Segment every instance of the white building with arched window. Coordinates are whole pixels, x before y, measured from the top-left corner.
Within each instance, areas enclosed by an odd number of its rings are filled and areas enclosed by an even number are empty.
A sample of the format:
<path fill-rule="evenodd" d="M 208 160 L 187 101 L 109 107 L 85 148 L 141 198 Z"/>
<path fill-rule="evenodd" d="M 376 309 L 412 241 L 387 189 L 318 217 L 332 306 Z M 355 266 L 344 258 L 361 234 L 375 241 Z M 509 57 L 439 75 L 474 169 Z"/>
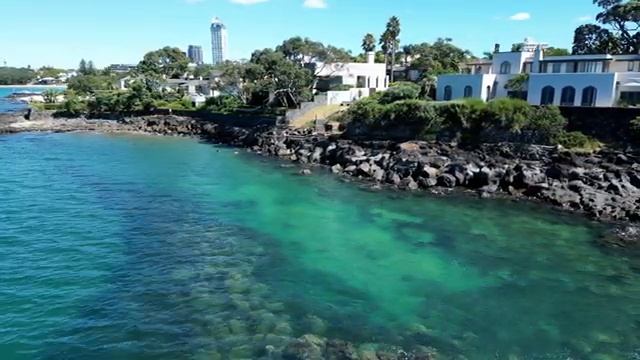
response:
<path fill-rule="evenodd" d="M 520 97 L 535 105 L 582 106 L 612 107 L 623 103 L 629 105 L 640 105 L 640 55 L 614 55 L 604 54 L 590 55 L 544 56 L 543 45 L 526 43 L 521 52 L 495 52 L 492 60 L 482 60 L 470 63 L 464 74 L 446 74 L 438 77 L 436 99 L 440 101 L 456 100 L 470 97 L 489 101 L 495 98 L 509 97 Z M 508 81 L 521 74 L 528 74 L 529 78 L 520 91 L 511 91 L 505 87 Z"/>

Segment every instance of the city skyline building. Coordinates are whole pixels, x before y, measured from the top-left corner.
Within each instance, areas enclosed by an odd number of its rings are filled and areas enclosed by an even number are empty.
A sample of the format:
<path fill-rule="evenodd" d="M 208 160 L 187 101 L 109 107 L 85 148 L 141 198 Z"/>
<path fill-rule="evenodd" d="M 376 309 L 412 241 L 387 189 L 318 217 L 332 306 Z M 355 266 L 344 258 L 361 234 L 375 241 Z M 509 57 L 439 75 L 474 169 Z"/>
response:
<path fill-rule="evenodd" d="M 200 65 L 204 63 L 203 54 L 203 50 L 202 46 L 196 45 L 189 45 L 188 47 L 188 51 L 187 55 L 191 62 L 195 64 Z"/>
<path fill-rule="evenodd" d="M 227 59 L 228 43 L 228 34 L 227 29 L 223 22 L 219 18 L 215 17 L 212 21 L 210 29 L 211 33 L 212 57 L 212 64 L 215 65 L 222 63 Z"/>

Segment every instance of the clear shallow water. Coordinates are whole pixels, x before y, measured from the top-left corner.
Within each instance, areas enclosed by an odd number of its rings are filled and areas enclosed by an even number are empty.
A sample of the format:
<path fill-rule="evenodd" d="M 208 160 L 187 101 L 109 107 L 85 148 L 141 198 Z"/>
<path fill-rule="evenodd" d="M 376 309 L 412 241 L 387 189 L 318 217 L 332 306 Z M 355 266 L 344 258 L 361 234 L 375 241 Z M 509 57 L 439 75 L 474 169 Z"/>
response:
<path fill-rule="evenodd" d="M 0 137 L 0 325 L 0 359 L 96 359 L 259 358 L 266 345 L 282 346 L 290 337 L 310 333 L 353 341 L 365 350 L 386 344 L 406 347 L 432 346 L 451 356 L 462 354 L 471 359 L 584 359 L 636 359 L 640 343 L 640 263 L 637 257 L 604 251 L 592 244 L 602 228 L 577 218 L 529 205 L 458 198 L 434 198 L 389 192 L 371 193 L 327 175 L 297 176 L 295 169 L 282 168 L 274 161 L 185 139 L 79 134 L 25 134 Z"/>

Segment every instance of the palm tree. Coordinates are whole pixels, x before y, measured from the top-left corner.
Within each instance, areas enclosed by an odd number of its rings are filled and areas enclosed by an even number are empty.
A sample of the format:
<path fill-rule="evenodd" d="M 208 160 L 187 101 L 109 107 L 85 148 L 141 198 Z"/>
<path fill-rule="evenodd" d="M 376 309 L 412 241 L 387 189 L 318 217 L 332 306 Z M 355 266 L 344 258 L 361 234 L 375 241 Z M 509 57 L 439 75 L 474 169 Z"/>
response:
<path fill-rule="evenodd" d="M 370 33 L 369 33 L 364 36 L 364 37 L 362 41 L 362 48 L 365 53 L 372 52 L 374 52 L 376 48 L 376 41 L 374 36 Z"/>
<path fill-rule="evenodd" d="M 388 72 L 388 58 L 389 56 L 391 39 L 390 34 L 388 30 L 386 30 L 381 36 L 379 42 L 380 46 L 381 44 L 381 49 L 384 55 L 384 59 L 385 67 Z"/>
<path fill-rule="evenodd" d="M 387 23 L 385 32 L 386 36 L 382 35 L 386 41 L 391 57 L 391 62 L 390 81 L 394 83 L 394 77 L 393 70 L 396 61 L 395 57 L 399 44 L 399 37 L 401 30 L 400 22 L 397 16 L 392 16 Z"/>

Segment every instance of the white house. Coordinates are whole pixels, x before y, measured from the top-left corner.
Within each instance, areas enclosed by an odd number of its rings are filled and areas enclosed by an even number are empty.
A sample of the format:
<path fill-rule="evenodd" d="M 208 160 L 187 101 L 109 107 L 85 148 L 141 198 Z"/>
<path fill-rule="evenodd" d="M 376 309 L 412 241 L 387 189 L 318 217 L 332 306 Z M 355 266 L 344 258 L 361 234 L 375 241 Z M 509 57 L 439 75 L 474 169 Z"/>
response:
<path fill-rule="evenodd" d="M 486 101 L 511 95 L 505 86 L 509 80 L 520 74 L 529 74 L 529 79 L 522 95 L 532 105 L 586 106 L 609 107 L 617 105 L 621 102 L 631 105 L 640 105 L 640 55 L 610 55 L 606 54 L 592 55 L 544 56 L 543 45 L 525 43 L 522 52 L 496 52 L 491 60 L 486 60 L 470 63 L 468 73 L 442 75 L 438 77 L 436 100 L 445 101 L 466 98 L 477 98 Z"/>
<path fill-rule="evenodd" d="M 378 91 L 384 91 L 390 86 L 385 64 L 375 62 L 375 53 L 371 52 L 367 54 L 367 63 L 315 63 L 315 74 L 318 79 L 317 90 L 322 92 L 326 91 L 329 104 L 339 104 L 351 102 L 370 95 Z M 344 85 L 343 89 L 339 88 Z"/>

